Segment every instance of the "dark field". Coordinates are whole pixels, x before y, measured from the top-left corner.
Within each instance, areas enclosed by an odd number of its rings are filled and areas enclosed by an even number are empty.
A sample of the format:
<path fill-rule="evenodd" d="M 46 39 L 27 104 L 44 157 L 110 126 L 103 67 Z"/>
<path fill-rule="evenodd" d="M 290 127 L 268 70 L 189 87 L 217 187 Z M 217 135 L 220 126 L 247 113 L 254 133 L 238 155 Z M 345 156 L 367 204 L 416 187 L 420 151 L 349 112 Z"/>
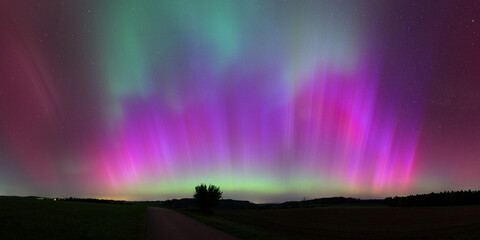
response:
<path fill-rule="evenodd" d="M 406 208 L 374 207 L 362 208 L 348 207 L 272 210 L 218 211 L 214 217 L 199 219 L 207 223 L 218 227 L 228 232 L 247 239 L 480 239 L 480 206 L 461 206 L 457 207 L 440 207 Z"/>
<path fill-rule="evenodd" d="M 295 209 L 249 210 L 217 210 L 213 216 L 200 214 L 194 211 L 180 210 L 179 211 L 226 232 L 245 239 L 399 239 L 480 239 L 480 206 L 434 207 L 420 207 L 404 208 L 373 206 L 369 207 L 344 207 L 326 207 Z M 38 200 L 34 198 L 0 197 L 0 239 L 145 239 L 146 233 L 146 207 L 156 203 L 139 203 L 131 205 L 123 204 L 110 204 L 44 200 Z"/>
<path fill-rule="evenodd" d="M 0 197 L 0 239 L 115 239 L 145 239 L 146 213 L 146 206 L 141 206 L 123 205 L 79 202 L 44 200 L 38 200 L 34 198 L 6 197 Z"/>

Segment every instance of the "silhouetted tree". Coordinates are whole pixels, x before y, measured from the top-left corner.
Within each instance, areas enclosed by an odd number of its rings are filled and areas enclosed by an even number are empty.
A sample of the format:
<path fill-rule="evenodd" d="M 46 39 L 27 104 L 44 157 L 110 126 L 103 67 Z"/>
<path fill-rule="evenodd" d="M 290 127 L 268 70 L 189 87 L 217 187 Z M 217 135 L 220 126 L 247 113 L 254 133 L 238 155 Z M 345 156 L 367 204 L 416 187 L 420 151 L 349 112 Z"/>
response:
<path fill-rule="evenodd" d="M 195 191 L 194 198 L 200 210 L 207 212 L 211 212 L 211 210 L 219 205 L 219 200 L 220 200 L 222 196 L 222 191 L 221 193 L 220 188 L 214 185 L 209 185 L 207 188 L 207 185 L 203 184 L 200 185 L 195 187 Z"/>

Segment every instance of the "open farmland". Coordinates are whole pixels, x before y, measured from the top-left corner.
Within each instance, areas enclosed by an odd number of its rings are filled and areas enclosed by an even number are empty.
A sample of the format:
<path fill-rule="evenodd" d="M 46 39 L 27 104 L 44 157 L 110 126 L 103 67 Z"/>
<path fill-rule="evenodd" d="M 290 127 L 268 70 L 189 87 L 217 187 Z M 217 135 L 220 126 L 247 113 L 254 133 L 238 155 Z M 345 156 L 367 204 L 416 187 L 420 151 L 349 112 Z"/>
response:
<path fill-rule="evenodd" d="M 15 197 L 0 197 L 0 239 L 115 239 L 145 239 L 146 215 L 146 207 L 137 205 L 108 204 L 64 201 L 54 201 L 51 199 L 43 199 Z"/>
<path fill-rule="evenodd" d="M 216 216 L 227 222 L 237 224 L 263 232 L 269 232 L 288 239 L 480 239 L 480 206 L 460 206 L 457 207 L 396 208 L 382 207 L 360 208 L 352 208 L 346 207 L 328 208 L 266 210 L 218 211 Z M 228 227 L 223 229 L 228 232 Z M 253 235 L 252 239 L 256 239 Z"/>

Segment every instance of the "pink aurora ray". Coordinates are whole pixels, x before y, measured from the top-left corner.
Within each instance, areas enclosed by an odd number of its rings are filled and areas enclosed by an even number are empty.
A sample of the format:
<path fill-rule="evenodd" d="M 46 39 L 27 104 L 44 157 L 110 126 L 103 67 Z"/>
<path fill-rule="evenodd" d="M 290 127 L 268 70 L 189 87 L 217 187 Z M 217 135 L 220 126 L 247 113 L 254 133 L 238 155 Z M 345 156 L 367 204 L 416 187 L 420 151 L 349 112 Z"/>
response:
<path fill-rule="evenodd" d="M 130 98 L 124 102 L 123 114 L 125 118 L 114 125 L 114 131 L 100 142 L 100 153 L 87 158 L 100 158 L 103 172 L 97 176 L 108 176 L 107 185 L 119 188 L 140 182 L 167 181 L 182 181 L 184 177 L 220 172 L 240 174 L 251 171 L 256 172 L 275 173 L 272 178 L 277 181 L 287 181 L 291 178 L 302 178 L 303 172 L 318 177 L 318 181 L 327 178 L 343 183 L 350 188 L 366 188 L 376 192 L 392 188 L 404 189 L 409 187 L 414 177 L 414 161 L 417 142 L 416 125 L 400 128 L 400 118 L 395 111 L 379 109 L 378 78 L 378 68 L 368 67 L 345 73 L 332 71 L 327 67 L 323 67 L 297 85 L 283 88 L 264 81 L 265 75 L 243 75 L 242 80 L 234 79 L 235 84 L 219 89 L 210 89 L 207 97 L 200 91 L 191 91 L 182 97 L 178 104 L 170 104 L 154 96 Z"/>

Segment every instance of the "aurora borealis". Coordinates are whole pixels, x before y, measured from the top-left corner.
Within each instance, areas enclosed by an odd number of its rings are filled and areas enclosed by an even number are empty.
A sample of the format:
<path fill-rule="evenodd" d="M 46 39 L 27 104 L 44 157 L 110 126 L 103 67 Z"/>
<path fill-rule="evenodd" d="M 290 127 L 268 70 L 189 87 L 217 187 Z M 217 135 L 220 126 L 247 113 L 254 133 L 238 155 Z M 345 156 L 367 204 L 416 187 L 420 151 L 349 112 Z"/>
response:
<path fill-rule="evenodd" d="M 134 200 L 191 197 L 195 185 L 203 182 L 219 185 L 224 192 L 224 197 L 264 202 L 331 196 L 379 197 L 436 191 L 480 188 L 480 3 L 476 1 L 123 1 L 8 1 L 1 2 L 0 27 L 0 195 L 26 195 L 99 197 Z"/>

